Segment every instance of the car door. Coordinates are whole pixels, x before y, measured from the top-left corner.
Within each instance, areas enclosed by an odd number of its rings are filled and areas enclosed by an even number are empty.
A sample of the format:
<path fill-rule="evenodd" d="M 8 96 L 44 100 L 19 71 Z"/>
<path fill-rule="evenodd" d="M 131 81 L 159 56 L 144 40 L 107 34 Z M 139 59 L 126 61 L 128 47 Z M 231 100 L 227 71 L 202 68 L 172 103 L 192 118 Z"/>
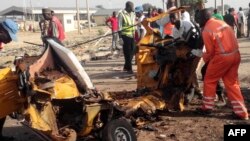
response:
<path fill-rule="evenodd" d="M 12 72 L 10 68 L 6 68 L 4 69 L 0 69 L 0 118 L 2 118 L 9 114 L 18 110 L 22 107 L 24 100 L 19 94 L 18 87 L 18 76 L 14 73 Z"/>

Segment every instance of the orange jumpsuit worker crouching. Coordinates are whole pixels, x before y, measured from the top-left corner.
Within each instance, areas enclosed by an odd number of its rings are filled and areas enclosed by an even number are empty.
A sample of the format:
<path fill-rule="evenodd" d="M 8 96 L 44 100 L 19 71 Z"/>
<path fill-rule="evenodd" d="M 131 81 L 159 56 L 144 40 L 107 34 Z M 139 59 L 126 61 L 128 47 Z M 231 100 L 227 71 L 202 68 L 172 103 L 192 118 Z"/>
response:
<path fill-rule="evenodd" d="M 200 12 L 202 18 L 200 22 L 201 27 L 204 27 L 202 33 L 203 38 L 206 49 L 206 51 L 203 55 L 204 61 L 209 63 L 205 77 L 204 84 L 204 92 L 203 105 L 200 110 L 205 111 L 211 111 L 214 107 L 214 102 L 216 91 L 216 85 L 221 77 L 223 81 L 227 92 L 227 96 L 233 108 L 234 114 L 238 118 L 246 120 L 248 119 L 248 113 L 240 89 L 238 77 L 238 70 L 241 59 L 237 39 L 235 38 L 234 31 L 223 21 L 217 20 L 212 18 L 210 13 L 206 8 Z"/>

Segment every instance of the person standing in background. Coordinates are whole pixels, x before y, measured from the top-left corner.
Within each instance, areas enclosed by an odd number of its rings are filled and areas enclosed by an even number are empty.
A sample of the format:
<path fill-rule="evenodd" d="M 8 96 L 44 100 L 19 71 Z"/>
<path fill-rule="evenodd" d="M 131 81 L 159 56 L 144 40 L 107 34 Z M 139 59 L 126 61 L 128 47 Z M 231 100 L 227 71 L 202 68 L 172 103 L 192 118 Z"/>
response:
<path fill-rule="evenodd" d="M 149 17 L 155 17 L 159 15 L 157 8 L 153 8 L 152 13 L 151 11 L 151 16 Z M 160 24 L 159 26 L 156 22 L 152 22 L 151 21 L 150 26 L 155 29 L 159 29 L 160 31 Z"/>
<path fill-rule="evenodd" d="M 136 34 L 137 32 L 137 37 L 136 40 L 135 38 L 136 42 L 138 42 L 144 37 L 146 33 L 146 29 L 144 27 L 141 23 L 144 19 L 145 17 L 143 14 L 143 7 L 141 6 L 137 6 L 139 7 L 135 7 L 135 11 L 136 17 L 137 20 L 136 20 L 138 24 L 137 27 Z"/>
<path fill-rule="evenodd" d="M 44 8 L 43 7 L 42 12 L 44 19 L 49 21 L 49 25 L 47 33 L 48 35 L 46 36 L 50 37 L 54 37 L 58 39 L 59 41 L 63 41 L 65 39 L 65 35 L 64 31 L 63 26 L 60 21 L 54 14 L 51 9 L 48 8 Z"/>
<path fill-rule="evenodd" d="M 236 37 L 239 37 L 237 36 L 238 34 L 239 27 L 238 24 L 238 16 L 234 8 L 230 8 L 232 9 L 232 14 L 235 20 L 236 26 L 235 24 L 234 29 Z"/>
<path fill-rule="evenodd" d="M 247 37 L 249 37 L 250 27 L 250 4 L 249 2 L 249 7 L 247 21 Z"/>
<path fill-rule="evenodd" d="M 130 74 L 133 74 L 132 65 L 132 60 L 134 55 L 135 47 L 135 38 L 134 40 L 135 29 L 134 24 L 135 26 L 135 19 L 136 17 L 134 12 L 134 5 L 131 1 L 127 1 L 125 7 L 125 9 L 120 12 L 118 17 L 119 25 L 119 37 L 123 40 L 119 40 L 123 42 L 120 42 L 121 45 L 122 43 L 125 62 L 123 69 L 123 71 L 125 71 Z"/>
<path fill-rule="evenodd" d="M 235 31 L 235 36 L 237 32 L 235 29 L 235 26 L 237 30 L 237 24 L 233 15 L 234 11 L 232 8 L 229 8 L 228 11 L 228 15 L 227 13 L 224 17 L 224 21 Z"/>
<path fill-rule="evenodd" d="M 118 30 L 118 20 L 116 11 L 113 11 L 112 17 L 108 18 L 106 21 L 106 25 L 109 26 L 112 31 L 112 46 L 111 50 L 113 51 L 118 50 L 117 41 L 118 43 L 118 32 L 117 34 Z"/>
<path fill-rule="evenodd" d="M 238 19 L 239 33 L 239 37 L 242 37 L 243 36 L 244 38 L 245 34 L 245 18 L 246 20 L 245 15 L 241 7 L 239 9 L 238 15 Z"/>
<path fill-rule="evenodd" d="M 224 20 L 223 17 L 220 13 L 218 13 L 217 9 L 214 9 L 214 14 L 211 16 L 214 17 L 216 19 L 220 20 Z"/>

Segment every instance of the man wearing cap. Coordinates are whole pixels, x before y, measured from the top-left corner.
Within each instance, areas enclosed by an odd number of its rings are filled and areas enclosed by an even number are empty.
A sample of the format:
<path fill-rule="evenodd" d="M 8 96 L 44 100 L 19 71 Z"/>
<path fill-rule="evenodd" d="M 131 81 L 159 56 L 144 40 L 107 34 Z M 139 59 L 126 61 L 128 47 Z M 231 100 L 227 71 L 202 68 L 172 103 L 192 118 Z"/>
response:
<path fill-rule="evenodd" d="M 12 41 L 17 41 L 17 37 L 16 34 L 18 30 L 18 28 L 17 24 L 13 21 L 9 19 L 7 19 L 1 23 L 0 24 L 0 44 L 2 45 L 3 43 L 6 44 Z M 1 119 L 0 120 L 0 141 L 9 141 L 13 140 L 13 137 L 7 137 L 2 135 L 2 131 L 3 127 L 6 117 L 5 117 Z"/>
<path fill-rule="evenodd" d="M 65 37 L 63 26 L 58 18 L 55 16 L 54 15 L 51 9 L 47 8 L 43 8 L 42 11 L 43 16 L 45 20 L 49 20 L 49 24 L 48 31 L 47 30 L 48 37 L 55 37 L 59 39 L 61 41 L 62 41 L 66 38 Z"/>

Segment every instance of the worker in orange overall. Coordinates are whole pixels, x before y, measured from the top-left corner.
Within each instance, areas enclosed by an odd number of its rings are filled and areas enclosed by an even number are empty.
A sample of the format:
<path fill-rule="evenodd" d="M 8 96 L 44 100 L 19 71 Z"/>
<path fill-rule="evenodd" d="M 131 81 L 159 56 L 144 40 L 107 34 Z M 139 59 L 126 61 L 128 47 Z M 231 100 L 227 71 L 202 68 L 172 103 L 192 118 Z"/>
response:
<path fill-rule="evenodd" d="M 249 119 L 247 109 L 245 105 L 243 97 L 240 89 L 238 77 L 238 70 L 241 59 L 240 53 L 238 49 L 239 48 L 237 40 L 235 36 L 232 28 L 223 21 L 211 18 L 211 12 L 207 9 L 203 9 L 200 13 L 200 25 L 203 29 L 202 34 L 206 50 L 207 51 L 203 54 L 203 58 L 205 62 L 209 62 L 207 70 L 204 81 L 204 95 L 202 108 L 198 108 L 197 111 L 200 114 L 206 114 L 204 115 L 211 114 L 214 107 L 214 102 L 216 91 L 216 86 L 220 78 L 222 78 L 227 92 L 228 99 L 231 103 L 233 110 L 233 116 L 238 119 L 247 120 Z"/>

